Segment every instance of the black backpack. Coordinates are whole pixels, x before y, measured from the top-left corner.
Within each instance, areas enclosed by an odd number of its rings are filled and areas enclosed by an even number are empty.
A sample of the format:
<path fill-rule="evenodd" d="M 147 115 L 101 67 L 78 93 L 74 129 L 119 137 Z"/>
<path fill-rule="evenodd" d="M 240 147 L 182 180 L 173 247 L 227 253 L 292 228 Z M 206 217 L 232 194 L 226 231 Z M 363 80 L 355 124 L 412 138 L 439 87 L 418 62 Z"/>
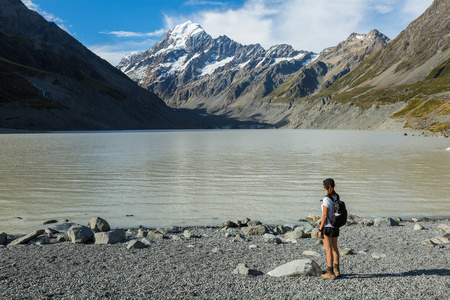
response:
<path fill-rule="evenodd" d="M 333 200 L 335 199 L 328 197 L 332 200 L 333 204 L 333 215 L 331 220 L 330 221 L 331 225 L 332 225 L 337 228 L 338 228 L 346 224 L 347 220 L 347 212 L 346 207 L 344 202 L 339 199 L 339 195 L 337 200 Z"/>

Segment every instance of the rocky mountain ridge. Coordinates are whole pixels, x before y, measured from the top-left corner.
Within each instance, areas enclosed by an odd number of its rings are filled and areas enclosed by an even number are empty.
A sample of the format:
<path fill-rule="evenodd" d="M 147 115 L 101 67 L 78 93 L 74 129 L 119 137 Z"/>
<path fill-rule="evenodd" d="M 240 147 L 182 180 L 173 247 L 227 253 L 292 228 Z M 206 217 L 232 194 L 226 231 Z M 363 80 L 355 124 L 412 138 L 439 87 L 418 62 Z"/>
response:
<path fill-rule="evenodd" d="M 238 45 L 225 37 L 220 37 L 221 43 L 219 49 L 232 49 L 236 56 L 229 53 L 223 56 L 218 55 L 216 60 L 210 58 L 197 65 L 190 63 L 202 55 L 213 40 L 196 24 L 196 39 L 178 39 L 178 47 L 175 52 L 168 42 L 171 32 L 159 43 L 135 59 L 133 63 L 124 63 L 126 73 L 143 87 L 161 96 L 168 105 L 178 108 L 201 108 L 207 113 L 227 116 L 241 120 L 260 122 L 283 128 L 336 128 L 359 129 L 402 129 L 405 125 L 414 129 L 437 131 L 446 131 L 450 130 L 449 105 L 450 34 L 450 13 L 448 0 L 435 0 L 428 10 L 408 26 L 396 39 L 391 41 L 377 30 L 373 30 L 366 35 L 354 33 L 346 40 L 336 46 L 324 50 L 319 55 L 305 51 L 297 52 L 287 45 L 275 47 L 275 56 L 270 55 L 273 49 L 266 51 L 258 45 L 242 46 L 233 49 L 223 45 Z M 252 59 L 233 62 L 238 57 L 236 50 L 243 47 L 252 51 Z M 152 65 L 143 63 L 145 58 L 154 55 Z M 186 66 L 180 73 L 171 72 L 173 67 Z M 204 72 L 207 66 L 211 72 Z M 181 26 L 189 27 L 192 23 Z M 183 47 L 185 52 L 178 52 Z"/>
<path fill-rule="evenodd" d="M 138 86 L 126 76 L 108 63 L 94 54 L 54 23 L 48 22 L 36 12 L 29 10 L 20 0 L 0 0 L 0 127 L 33 130 L 90 130 L 172 128 L 184 127 L 184 120 L 164 104 L 160 98 Z"/>
<path fill-rule="evenodd" d="M 183 107 L 194 108 L 199 106 L 193 99 L 202 99 L 221 96 L 226 92 L 226 96 L 231 99 L 238 97 L 251 83 L 251 79 L 269 71 L 276 72 L 275 76 L 280 77 L 293 73 L 309 62 L 315 55 L 311 52 L 294 50 L 290 45 L 277 45 L 266 51 L 259 44 L 251 45 L 242 45 L 224 36 L 214 39 L 203 30 L 200 25 L 189 21 L 175 27 L 166 34 L 162 40 L 153 47 L 138 56 L 133 58 L 133 62 L 127 63 L 129 59 L 124 58 L 119 65 L 120 70 L 126 74 L 141 86 L 159 95 L 172 107 Z M 266 84 L 265 89 L 273 90 L 280 80 L 273 82 L 261 79 Z M 233 83 L 234 87 L 228 87 Z M 261 91 L 265 95 L 267 91 Z M 189 102 L 195 102 L 194 106 Z"/>
<path fill-rule="evenodd" d="M 289 91 L 290 96 L 303 97 L 320 92 L 351 70 L 368 55 L 380 49 L 390 40 L 375 29 L 368 34 L 353 34 L 345 41 L 318 54 L 312 52 L 295 50 L 291 45 L 276 45 L 266 50 L 258 44 L 244 46 L 224 36 L 214 39 L 203 30 L 200 26 L 189 21 L 177 26 L 167 33 L 163 39 L 153 47 L 140 55 L 127 57 L 122 60 L 118 67 L 139 85 L 157 94 L 170 106 L 175 108 L 202 109 L 208 114 L 223 115 L 241 120 L 267 123 L 277 127 L 286 123 L 272 117 L 272 113 L 279 114 L 277 105 L 265 105 L 264 103 L 280 102 L 286 96 L 284 91 Z"/>

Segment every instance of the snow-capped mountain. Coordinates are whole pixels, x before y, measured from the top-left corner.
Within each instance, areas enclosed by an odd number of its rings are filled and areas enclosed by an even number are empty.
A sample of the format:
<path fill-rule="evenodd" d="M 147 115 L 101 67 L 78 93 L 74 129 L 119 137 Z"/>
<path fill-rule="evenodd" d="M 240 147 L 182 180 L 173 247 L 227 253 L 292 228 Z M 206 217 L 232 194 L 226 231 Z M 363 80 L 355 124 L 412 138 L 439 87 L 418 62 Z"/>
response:
<path fill-rule="evenodd" d="M 154 92 L 173 108 L 202 109 L 208 114 L 223 115 L 233 119 L 285 126 L 286 122 L 283 117 L 295 104 L 298 99 L 318 93 L 352 70 L 368 55 L 386 45 L 389 39 L 374 29 L 368 34 L 351 34 L 348 39 L 334 47 L 328 48 L 318 54 L 306 51 L 296 50 L 290 45 L 275 45 L 266 50 L 260 45 L 243 45 L 225 36 L 213 38 L 204 31 L 200 25 L 189 21 L 173 28 L 153 47 L 137 56 L 130 55 L 124 58 L 119 65 L 120 69 L 142 87 Z"/>
<path fill-rule="evenodd" d="M 214 39 L 204 31 L 200 25 L 189 21 L 175 27 L 166 34 L 163 39 L 152 48 L 137 56 L 129 55 L 123 58 L 118 68 L 143 87 L 156 93 L 170 105 L 174 107 L 190 107 L 199 105 L 198 99 L 206 100 L 212 96 L 222 95 L 224 97 L 235 98 L 241 95 L 247 88 L 249 92 L 259 88 L 258 98 L 269 93 L 283 81 L 285 77 L 296 72 L 317 56 L 311 52 L 294 50 L 290 45 L 276 45 L 266 51 L 260 44 L 250 45 L 242 45 L 225 36 L 221 36 Z M 189 102 L 196 99 L 195 104 Z"/>

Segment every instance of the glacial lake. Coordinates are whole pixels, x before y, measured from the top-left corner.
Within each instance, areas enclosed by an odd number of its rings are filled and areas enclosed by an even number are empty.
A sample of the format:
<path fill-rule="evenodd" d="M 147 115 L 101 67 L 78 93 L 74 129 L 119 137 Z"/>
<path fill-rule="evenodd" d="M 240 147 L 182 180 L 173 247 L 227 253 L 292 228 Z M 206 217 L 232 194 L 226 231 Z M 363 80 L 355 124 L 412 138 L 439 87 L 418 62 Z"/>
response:
<path fill-rule="evenodd" d="M 416 217 L 450 217 L 450 139 L 413 136 L 397 132 L 325 130 L 181 130 L 177 131 L 133 131 L 26 134 L 0 134 L 0 232 L 18 234 L 45 227 L 41 224 L 49 219 L 66 220 L 86 225 L 91 217 L 99 216 L 107 220 L 113 228 L 148 227 L 220 225 L 223 221 L 248 218 L 270 224 L 293 224 L 311 214 L 320 216 L 320 200 L 325 194 L 322 185 L 323 178 L 331 177 L 336 180 L 336 189 L 346 203 L 349 213 L 367 217 L 386 216 L 407 218 Z"/>

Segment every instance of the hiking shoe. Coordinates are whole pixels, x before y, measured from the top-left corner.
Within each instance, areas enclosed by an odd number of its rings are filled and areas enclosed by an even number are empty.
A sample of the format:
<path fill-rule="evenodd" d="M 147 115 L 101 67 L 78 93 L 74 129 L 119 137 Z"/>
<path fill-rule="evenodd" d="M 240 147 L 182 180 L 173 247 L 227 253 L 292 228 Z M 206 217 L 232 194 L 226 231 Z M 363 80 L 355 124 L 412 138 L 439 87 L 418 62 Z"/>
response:
<path fill-rule="evenodd" d="M 334 273 L 335 277 L 339 277 L 340 275 L 340 271 L 336 269 L 334 269 Z"/>
<path fill-rule="evenodd" d="M 323 277 L 321 278 L 328 279 L 335 279 L 336 277 L 336 275 L 335 274 L 331 272 L 327 272 L 327 273 L 320 275 Z"/>

